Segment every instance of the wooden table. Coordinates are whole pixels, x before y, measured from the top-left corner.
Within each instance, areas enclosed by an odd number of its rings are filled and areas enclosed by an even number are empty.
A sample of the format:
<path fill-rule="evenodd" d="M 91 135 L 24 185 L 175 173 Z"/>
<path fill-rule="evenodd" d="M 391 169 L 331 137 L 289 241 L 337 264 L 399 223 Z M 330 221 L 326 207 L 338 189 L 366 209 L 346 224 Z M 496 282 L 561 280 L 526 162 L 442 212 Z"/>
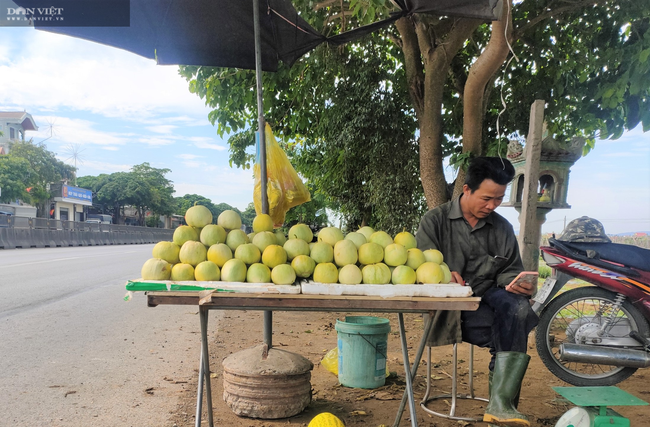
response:
<path fill-rule="evenodd" d="M 387 298 L 363 296 L 336 296 L 292 294 L 253 294 L 205 291 L 203 292 L 147 292 L 148 307 L 154 307 L 160 305 L 193 305 L 199 308 L 201 332 L 201 353 L 197 397 L 197 405 L 195 426 L 200 427 L 204 390 L 204 384 L 208 418 L 208 426 L 214 427 L 213 417 L 207 331 L 209 310 L 246 310 L 291 311 L 352 312 L 397 313 L 406 381 L 406 390 L 396 418 L 394 426 L 398 426 L 408 399 L 412 427 L 417 427 L 417 417 L 412 382 L 416 374 L 432 325 L 432 316 L 428 316 L 416 355 L 414 363 L 410 368 L 404 324 L 403 313 L 431 313 L 437 310 L 477 310 L 480 301 L 478 297 L 448 298 L 416 297 L 395 297 Z"/>

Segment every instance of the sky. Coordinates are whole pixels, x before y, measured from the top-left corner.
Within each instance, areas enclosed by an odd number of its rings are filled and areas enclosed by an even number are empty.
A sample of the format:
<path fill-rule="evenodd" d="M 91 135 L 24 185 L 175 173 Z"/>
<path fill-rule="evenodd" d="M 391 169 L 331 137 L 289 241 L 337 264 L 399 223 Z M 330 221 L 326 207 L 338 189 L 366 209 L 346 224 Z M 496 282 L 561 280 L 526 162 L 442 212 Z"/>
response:
<path fill-rule="evenodd" d="M 148 162 L 152 167 L 171 169 L 167 176 L 173 183 L 177 196 L 196 194 L 209 198 L 214 204 L 225 203 L 244 211 L 253 198 L 253 172 L 229 167 L 227 141 L 219 137 L 208 119 L 210 108 L 197 96 L 189 92 L 187 81 L 179 75 L 177 66 L 159 66 L 153 61 L 122 50 L 83 40 L 24 27 L 0 27 L 0 111 L 28 111 L 40 129 L 25 136 L 43 144 L 61 160 L 73 165 L 72 148 L 78 151 L 78 176 L 106 174 L 130 170 L 132 166 Z M 586 215 L 600 220 L 609 234 L 650 231 L 650 132 L 644 134 L 639 126 L 615 141 L 598 140 L 595 149 L 571 168 L 568 195 L 570 209 L 550 211 L 541 232 L 560 232 L 565 222 Z M 507 218 L 518 232 L 518 215 L 514 208 L 500 207 L 497 211 Z"/>

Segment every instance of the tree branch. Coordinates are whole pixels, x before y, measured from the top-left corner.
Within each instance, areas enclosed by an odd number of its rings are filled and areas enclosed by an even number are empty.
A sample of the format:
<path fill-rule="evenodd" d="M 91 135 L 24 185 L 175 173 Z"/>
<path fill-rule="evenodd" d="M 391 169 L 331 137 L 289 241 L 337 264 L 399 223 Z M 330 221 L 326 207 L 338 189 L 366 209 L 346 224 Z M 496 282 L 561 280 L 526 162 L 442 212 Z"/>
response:
<path fill-rule="evenodd" d="M 607 2 L 607 0 L 577 0 L 577 1 L 554 8 L 550 8 L 553 3 L 547 7 L 546 11 L 537 15 L 526 23 L 519 26 L 513 31 L 513 40 L 519 40 L 523 35 L 525 33 L 533 28 L 542 22 L 546 20 L 568 12 L 573 12 L 581 9 L 587 6 L 592 6 L 598 4 L 602 4 Z"/>

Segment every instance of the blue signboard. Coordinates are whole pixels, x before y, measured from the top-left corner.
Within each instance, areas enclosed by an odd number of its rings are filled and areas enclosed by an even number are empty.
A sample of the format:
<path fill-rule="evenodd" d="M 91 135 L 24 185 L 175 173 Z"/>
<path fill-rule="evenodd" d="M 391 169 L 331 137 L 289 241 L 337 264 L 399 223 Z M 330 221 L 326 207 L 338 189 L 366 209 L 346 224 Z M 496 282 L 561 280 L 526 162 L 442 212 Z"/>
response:
<path fill-rule="evenodd" d="M 92 190 L 66 185 L 62 185 L 62 197 L 69 199 L 75 199 L 85 201 L 92 202 Z"/>

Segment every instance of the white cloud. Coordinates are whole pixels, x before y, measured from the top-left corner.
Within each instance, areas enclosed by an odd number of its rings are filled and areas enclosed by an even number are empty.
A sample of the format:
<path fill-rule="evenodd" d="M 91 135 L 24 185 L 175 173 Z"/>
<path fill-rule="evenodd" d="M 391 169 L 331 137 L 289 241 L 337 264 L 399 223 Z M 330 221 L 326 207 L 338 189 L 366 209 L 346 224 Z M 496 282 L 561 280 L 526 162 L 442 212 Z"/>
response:
<path fill-rule="evenodd" d="M 176 156 L 178 157 L 185 160 L 192 160 L 200 157 L 200 156 L 192 154 L 180 154 Z"/>
<path fill-rule="evenodd" d="M 150 131 L 155 133 L 166 134 L 171 134 L 174 129 L 178 128 L 178 126 L 172 125 L 160 125 L 156 126 L 149 126 L 145 128 Z"/>
<path fill-rule="evenodd" d="M 210 149 L 220 151 L 226 150 L 226 147 L 213 142 L 214 140 L 210 138 L 202 137 L 192 137 L 187 140 L 198 148 L 206 149 Z"/>
<path fill-rule="evenodd" d="M 63 144 L 90 144 L 115 147 L 127 144 L 129 141 L 129 135 L 118 133 L 100 131 L 95 128 L 97 123 L 82 119 L 57 116 L 38 116 L 37 125 L 40 129 L 36 132 L 27 132 L 27 137 L 32 138 L 36 142 L 44 141 L 48 144 L 54 143 Z"/>
<path fill-rule="evenodd" d="M 7 90 L 0 91 L 0 104 L 22 106 L 26 108 L 56 111 L 65 108 L 88 111 L 110 117 L 118 117 L 138 121 L 166 112 L 184 111 L 189 118 L 196 120 L 203 119 L 204 124 L 208 123 L 207 114 L 209 110 L 196 95 L 189 93 L 188 84 L 178 73 L 176 66 L 157 66 L 155 62 L 121 50 L 67 36 L 27 29 L 25 46 L 18 49 L 14 46 L 3 45 L 2 51 L 7 53 L 0 62 L 0 79 Z"/>

